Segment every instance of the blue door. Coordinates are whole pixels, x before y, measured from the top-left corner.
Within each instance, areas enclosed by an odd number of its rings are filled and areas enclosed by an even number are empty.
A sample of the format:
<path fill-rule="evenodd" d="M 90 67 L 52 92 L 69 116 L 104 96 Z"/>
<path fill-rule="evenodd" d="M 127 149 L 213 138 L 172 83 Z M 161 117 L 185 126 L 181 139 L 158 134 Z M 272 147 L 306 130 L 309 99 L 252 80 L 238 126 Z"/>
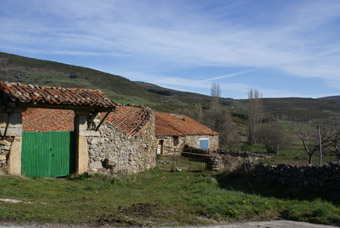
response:
<path fill-rule="evenodd" d="M 199 141 L 199 145 L 200 149 L 204 149 L 208 150 L 209 148 L 209 140 L 207 139 L 200 139 Z"/>

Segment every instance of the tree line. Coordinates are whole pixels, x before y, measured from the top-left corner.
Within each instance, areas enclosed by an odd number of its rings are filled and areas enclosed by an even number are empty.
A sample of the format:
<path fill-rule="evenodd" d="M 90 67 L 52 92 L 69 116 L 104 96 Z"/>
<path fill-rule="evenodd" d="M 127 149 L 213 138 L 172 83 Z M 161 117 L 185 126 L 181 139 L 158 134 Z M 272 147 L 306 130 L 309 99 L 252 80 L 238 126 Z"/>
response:
<path fill-rule="evenodd" d="M 246 132 L 247 144 L 252 146 L 257 145 L 263 145 L 268 153 L 278 155 L 281 150 L 295 143 L 299 143 L 304 149 L 308 157 L 308 163 L 312 165 L 312 158 L 321 148 L 323 153 L 332 153 L 337 156 L 337 161 L 340 165 L 340 122 L 334 119 L 328 120 L 309 122 L 305 122 L 294 120 L 291 127 L 284 127 L 281 122 L 274 118 L 265 118 L 263 110 L 262 94 L 256 89 L 250 89 L 248 92 L 248 98 L 246 122 Z M 240 132 L 240 124 L 233 122 L 230 111 L 220 103 L 221 89 L 218 83 L 211 84 L 211 101 L 209 107 L 204 110 L 201 104 L 197 104 L 194 110 L 181 110 L 181 113 L 189 116 L 219 133 L 219 140 L 222 147 L 232 148 L 240 143 L 241 139 Z"/>

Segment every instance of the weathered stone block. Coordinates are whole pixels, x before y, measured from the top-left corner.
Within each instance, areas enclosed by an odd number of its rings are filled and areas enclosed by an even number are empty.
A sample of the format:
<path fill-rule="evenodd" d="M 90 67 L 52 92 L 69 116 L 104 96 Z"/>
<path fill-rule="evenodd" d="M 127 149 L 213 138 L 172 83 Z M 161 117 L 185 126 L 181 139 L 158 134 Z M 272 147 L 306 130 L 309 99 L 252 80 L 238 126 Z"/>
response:
<path fill-rule="evenodd" d="M 1 150 L 10 150 L 11 145 L 10 147 L 10 145 L 8 145 L 0 147 L 3 149 Z"/>
<path fill-rule="evenodd" d="M 0 140 L 0 145 L 10 146 L 12 143 L 6 140 Z"/>
<path fill-rule="evenodd" d="M 2 161 L 7 160 L 7 159 L 6 155 L 0 155 L 0 161 Z"/>
<path fill-rule="evenodd" d="M 95 171 L 101 168 L 103 168 L 102 163 L 99 161 L 95 161 L 91 163 L 90 163 L 89 167 L 90 169 Z"/>

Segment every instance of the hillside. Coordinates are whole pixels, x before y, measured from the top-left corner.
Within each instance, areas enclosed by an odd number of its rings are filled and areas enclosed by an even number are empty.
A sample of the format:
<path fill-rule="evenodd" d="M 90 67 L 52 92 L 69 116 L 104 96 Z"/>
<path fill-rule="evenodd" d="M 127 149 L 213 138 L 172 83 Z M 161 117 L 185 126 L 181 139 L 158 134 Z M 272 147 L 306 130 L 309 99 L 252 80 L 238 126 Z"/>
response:
<path fill-rule="evenodd" d="M 56 62 L 24 57 L 0 52 L 0 81 L 13 81 L 18 82 L 52 86 L 95 88 L 100 89 L 106 93 L 112 99 L 118 103 L 125 103 L 144 104 L 158 110 L 176 112 L 185 109 L 192 109 L 196 104 L 201 103 L 204 109 L 207 109 L 211 100 L 210 96 L 194 93 L 179 91 L 165 88 L 145 82 L 134 82 L 120 76 L 102 72 L 88 68 L 70 65 Z M 286 117 L 292 119 L 306 119 L 325 118 L 331 116 L 340 116 L 340 99 L 335 99 L 338 97 L 327 97 L 319 99 L 299 98 L 263 98 L 265 115 L 275 117 Z M 237 100 L 229 98 L 221 98 L 220 103 L 235 113 L 240 113 L 244 114 L 246 110 L 247 99 Z"/>
<path fill-rule="evenodd" d="M 332 100 L 340 100 L 340 96 L 326 96 L 328 97 L 322 97 L 318 99 Z"/>
<path fill-rule="evenodd" d="M 75 66 L 49 61 L 41 60 L 3 53 L 0 52 L 0 80 L 5 81 L 3 80 L 27 83 L 32 83 L 42 85 L 87 88 L 99 88 L 108 94 L 111 98 L 116 100 L 123 99 L 127 97 L 135 97 L 140 99 L 144 99 L 151 102 L 155 96 L 129 80 L 120 76 L 110 74 L 87 68 Z"/>
<path fill-rule="evenodd" d="M 330 117 L 340 117 L 340 100 L 317 99 L 307 98 L 264 98 L 263 101 L 264 109 L 264 113 L 269 117 L 297 120 L 301 120 L 322 119 Z M 246 107 L 247 100 L 237 100 L 240 102 Z"/>
<path fill-rule="evenodd" d="M 164 103 L 168 104 L 193 105 L 201 101 L 204 102 L 210 102 L 210 97 L 196 93 L 194 97 L 192 93 L 183 92 L 172 90 L 171 95 L 167 94 L 161 94 L 157 91 L 153 90 L 150 91 L 142 86 L 123 77 L 83 67 L 76 66 L 50 61 L 34 59 L 0 52 L 0 80 L 5 81 L 11 81 L 25 83 L 32 83 L 42 85 L 72 87 L 97 88 L 102 90 L 116 101 L 124 103 L 159 104 Z"/>

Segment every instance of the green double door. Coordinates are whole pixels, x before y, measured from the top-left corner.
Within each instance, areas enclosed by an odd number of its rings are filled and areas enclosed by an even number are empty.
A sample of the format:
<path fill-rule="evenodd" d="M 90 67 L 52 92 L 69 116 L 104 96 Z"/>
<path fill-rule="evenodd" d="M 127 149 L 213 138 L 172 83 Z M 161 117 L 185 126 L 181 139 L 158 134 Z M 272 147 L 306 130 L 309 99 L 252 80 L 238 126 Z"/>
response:
<path fill-rule="evenodd" d="M 75 138 L 74 132 L 23 132 L 22 137 L 21 174 L 31 177 L 41 176 L 42 177 L 52 177 L 65 176 L 75 172 Z"/>

